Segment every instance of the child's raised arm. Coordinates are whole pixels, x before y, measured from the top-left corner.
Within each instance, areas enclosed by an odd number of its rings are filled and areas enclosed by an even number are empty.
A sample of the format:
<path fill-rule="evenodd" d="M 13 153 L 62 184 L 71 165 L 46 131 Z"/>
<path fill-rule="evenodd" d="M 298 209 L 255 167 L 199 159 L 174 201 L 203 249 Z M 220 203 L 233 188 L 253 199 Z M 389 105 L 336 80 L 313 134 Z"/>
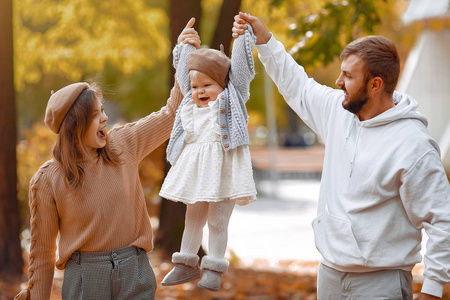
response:
<path fill-rule="evenodd" d="M 195 50 L 199 48 L 201 43 L 200 38 L 198 34 L 194 28 L 192 28 L 195 22 L 195 18 L 191 18 L 179 36 L 177 41 L 178 43 L 175 47 L 173 51 L 173 65 L 176 70 L 176 74 L 178 82 L 179 82 L 181 91 L 185 96 L 190 90 L 190 85 L 189 72 L 187 68 L 187 60 L 190 53 Z"/>
<path fill-rule="evenodd" d="M 250 93 L 249 89 L 250 83 L 253 79 L 255 74 L 254 68 L 253 51 L 256 39 L 251 26 L 247 24 L 247 29 L 245 29 L 245 32 L 236 39 L 233 45 L 231 61 L 231 66 L 229 74 L 230 81 L 233 83 L 237 90 L 241 93 L 242 97 L 245 102 L 249 99 Z"/>

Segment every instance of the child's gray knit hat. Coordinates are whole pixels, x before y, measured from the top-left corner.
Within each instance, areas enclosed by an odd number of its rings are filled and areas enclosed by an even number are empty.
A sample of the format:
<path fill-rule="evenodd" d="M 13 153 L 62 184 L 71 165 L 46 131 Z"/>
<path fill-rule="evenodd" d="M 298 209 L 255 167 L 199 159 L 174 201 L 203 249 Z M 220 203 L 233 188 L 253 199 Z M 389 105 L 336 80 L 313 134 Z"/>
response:
<path fill-rule="evenodd" d="M 231 64 L 231 60 L 221 51 L 213 49 L 206 48 L 202 48 L 194 51 L 189 54 L 188 59 L 187 65 L 189 71 L 194 70 L 201 72 L 206 74 L 216 81 L 224 89 L 228 83 L 228 72 L 230 68 Z M 223 47 L 221 44 L 221 48 Z"/>

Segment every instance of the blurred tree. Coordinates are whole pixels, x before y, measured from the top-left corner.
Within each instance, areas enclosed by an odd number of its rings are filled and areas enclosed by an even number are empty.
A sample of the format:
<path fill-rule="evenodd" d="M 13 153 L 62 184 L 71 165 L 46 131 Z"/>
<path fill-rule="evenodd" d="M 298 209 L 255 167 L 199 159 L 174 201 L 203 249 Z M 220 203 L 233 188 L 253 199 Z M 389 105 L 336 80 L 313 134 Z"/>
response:
<path fill-rule="evenodd" d="M 15 80 L 18 89 L 22 88 L 24 83 L 35 83 L 45 74 L 61 74 L 70 81 L 78 81 L 88 74 L 101 73 L 107 64 L 126 74 L 130 74 L 143 68 L 155 65 L 156 61 L 165 59 L 170 46 L 165 35 L 168 19 L 163 9 L 151 7 L 146 4 L 146 0 L 126 0 L 92 1 L 83 0 L 65 1 L 43 0 L 39 1 L 29 0 L 15 1 L 16 17 L 15 26 L 17 30 L 16 47 L 21 50 L 16 52 L 17 60 Z"/>
<path fill-rule="evenodd" d="M 297 60 L 301 61 L 301 65 L 307 67 L 312 66 L 316 67 L 326 65 L 339 56 L 343 48 L 350 42 L 359 37 L 369 34 L 375 34 L 377 30 L 377 26 L 381 23 L 381 13 L 383 9 L 383 5 L 387 0 L 380 1 L 372 0 L 357 0 L 331 1 L 320 1 L 320 9 L 316 6 L 312 8 L 310 1 L 304 1 L 303 5 L 310 8 L 307 13 L 303 13 L 290 20 L 290 23 L 284 28 L 289 29 L 290 41 L 294 40 L 295 44 L 288 43 L 286 46 L 289 51 Z M 288 7 L 293 5 L 290 0 L 271 0 L 272 4 L 276 7 Z"/>
<path fill-rule="evenodd" d="M 165 66 L 170 48 L 170 42 L 168 38 L 169 22 L 165 7 L 157 4 L 155 0 L 128 0 L 94 1 L 80 0 L 66 1 L 44 0 L 40 1 L 28 0 L 14 1 L 14 11 L 15 49 L 21 49 L 15 52 L 15 81 L 17 92 L 17 102 L 19 113 L 19 129 L 29 127 L 34 122 L 42 120 L 50 90 L 55 90 L 69 83 L 83 80 L 99 82 L 107 93 L 106 98 L 112 101 L 127 120 L 143 117 L 142 111 L 155 111 L 163 105 L 167 92 L 166 81 L 168 76 Z"/>
<path fill-rule="evenodd" d="M 13 49 L 12 0 L 0 1 L 0 44 L 0 129 L 0 233 L 0 276 L 11 275 L 18 275 L 22 274 L 23 263 L 19 237 L 20 229 L 20 221 L 17 198 L 16 143 L 16 122 L 15 99 L 13 73 Z"/>
<path fill-rule="evenodd" d="M 348 0 L 344 1 L 335 1 L 327 3 L 323 9 L 316 13 L 303 17 L 291 26 L 292 35 L 300 41 L 289 50 L 301 63 L 304 66 L 315 65 L 326 65 L 339 56 L 342 50 L 347 44 L 355 39 L 368 34 L 375 34 L 377 26 L 381 23 L 380 9 L 381 9 L 380 1 L 370 0 Z"/>
<path fill-rule="evenodd" d="M 234 16 L 239 12 L 241 5 L 242 0 L 230 0 L 222 2 L 221 8 L 214 35 L 211 44 L 211 48 L 216 49 L 220 49 L 220 45 L 223 44 L 224 48 L 224 52 L 229 56 L 230 50 L 229 52 L 231 41 L 231 30 L 234 20 Z"/>
<path fill-rule="evenodd" d="M 56 139 L 56 135 L 47 128 L 45 124 L 41 123 L 35 123 L 31 128 L 25 129 L 22 133 L 23 140 L 16 146 L 18 165 L 17 163 L 18 187 L 18 198 L 25 202 L 24 200 L 28 200 L 29 184 L 30 180 L 40 166 L 52 157 L 52 147 Z M 28 205 L 22 205 L 20 214 L 24 226 L 28 227 L 30 215 Z"/>

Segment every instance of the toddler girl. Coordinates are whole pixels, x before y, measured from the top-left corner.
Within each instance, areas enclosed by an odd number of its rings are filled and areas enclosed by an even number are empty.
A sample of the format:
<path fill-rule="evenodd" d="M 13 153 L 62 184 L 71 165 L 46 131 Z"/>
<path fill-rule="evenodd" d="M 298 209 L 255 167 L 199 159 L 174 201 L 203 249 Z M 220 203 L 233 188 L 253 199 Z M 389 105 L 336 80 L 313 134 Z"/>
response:
<path fill-rule="evenodd" d="M 172 261 L 175 266 L 162 281 L 162 285 L 176 285 L 196 279 L 200 277 L 200 267 L 204 271 L 198 286 L 214 291 L 220 289 L 221 275 L 227 271 L 229 262 L 224 259 L 227 243 L 227 229 L 229 220 L 235 204 L 244 205 L 256 200 L 256 193 L 248 145 L 249 141 L 247 129 L 248 116 L 245 105 L 249 97 L 249 85 L 254 76 L 254 65 L 252 53 L 255 41 L 252 29 L 249 25 L 244 35 L 239 36 L 234 43 L 231 60 L 221 51 L 203 48 L 197 50 L 191 44 L 178 44 L 174 49 L 174 66 L 177 71 L 177 78 L 184 96 L 178 110 L 167 149 L 167 158 L 172 166 L 163 184 L 160 195 L 168 200 L 184 202 L 187 206 L 184 231 L 180 251 L 173 254 Z M 207 220 L 209 229 L 209 254 L 203 258 L 199 269 L 198 265 L 199 259 L 197 253 L 202 243 L 203 229 Z"/>

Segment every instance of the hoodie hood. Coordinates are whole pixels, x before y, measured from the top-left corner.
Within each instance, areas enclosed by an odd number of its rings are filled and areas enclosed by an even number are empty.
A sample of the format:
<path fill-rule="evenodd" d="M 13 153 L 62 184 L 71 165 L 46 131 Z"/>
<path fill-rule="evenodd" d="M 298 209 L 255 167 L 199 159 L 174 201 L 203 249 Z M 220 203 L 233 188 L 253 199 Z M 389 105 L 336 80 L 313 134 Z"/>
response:
<path fill-rule="evenodd" d="M 361 125 L 365 127 L 374 127 L 387 124 L 401 119 L 416 119 L 420 121 L 427 127 L 428 121 L 426 117 L 417 111 L 418 105 L 416 100 L 408 95 L 400 93 L 395 91 L 393 96 L 395 107 L 394 107 L 371 119 L 361 122 Z"/>
<path fill-rule="evenodd" d="M 423 123 L 426 128 L 428 124 L 427 118 L 424 115 L 420 114 L 417 110 L 418 105 L 415 99 L 406 94 L 394 92 L 393 97 L 394 107 L 373 118 L 361 122 L 355 114 L 353 119 L 349 124 L 346 135 L 345 142 L 346 146 L 352 133 L 352 129 L 356 126 L 356 141 L 359 140 L 364 128 L 373 128 L 379 126 L 383 126 L 402 119 L 416 119 Z M 358 152 L 358 142 L 355 142 L 350 162 L 350 172 L 349 176 L 351 177 L 353 173 L 355 159 Z"/>

